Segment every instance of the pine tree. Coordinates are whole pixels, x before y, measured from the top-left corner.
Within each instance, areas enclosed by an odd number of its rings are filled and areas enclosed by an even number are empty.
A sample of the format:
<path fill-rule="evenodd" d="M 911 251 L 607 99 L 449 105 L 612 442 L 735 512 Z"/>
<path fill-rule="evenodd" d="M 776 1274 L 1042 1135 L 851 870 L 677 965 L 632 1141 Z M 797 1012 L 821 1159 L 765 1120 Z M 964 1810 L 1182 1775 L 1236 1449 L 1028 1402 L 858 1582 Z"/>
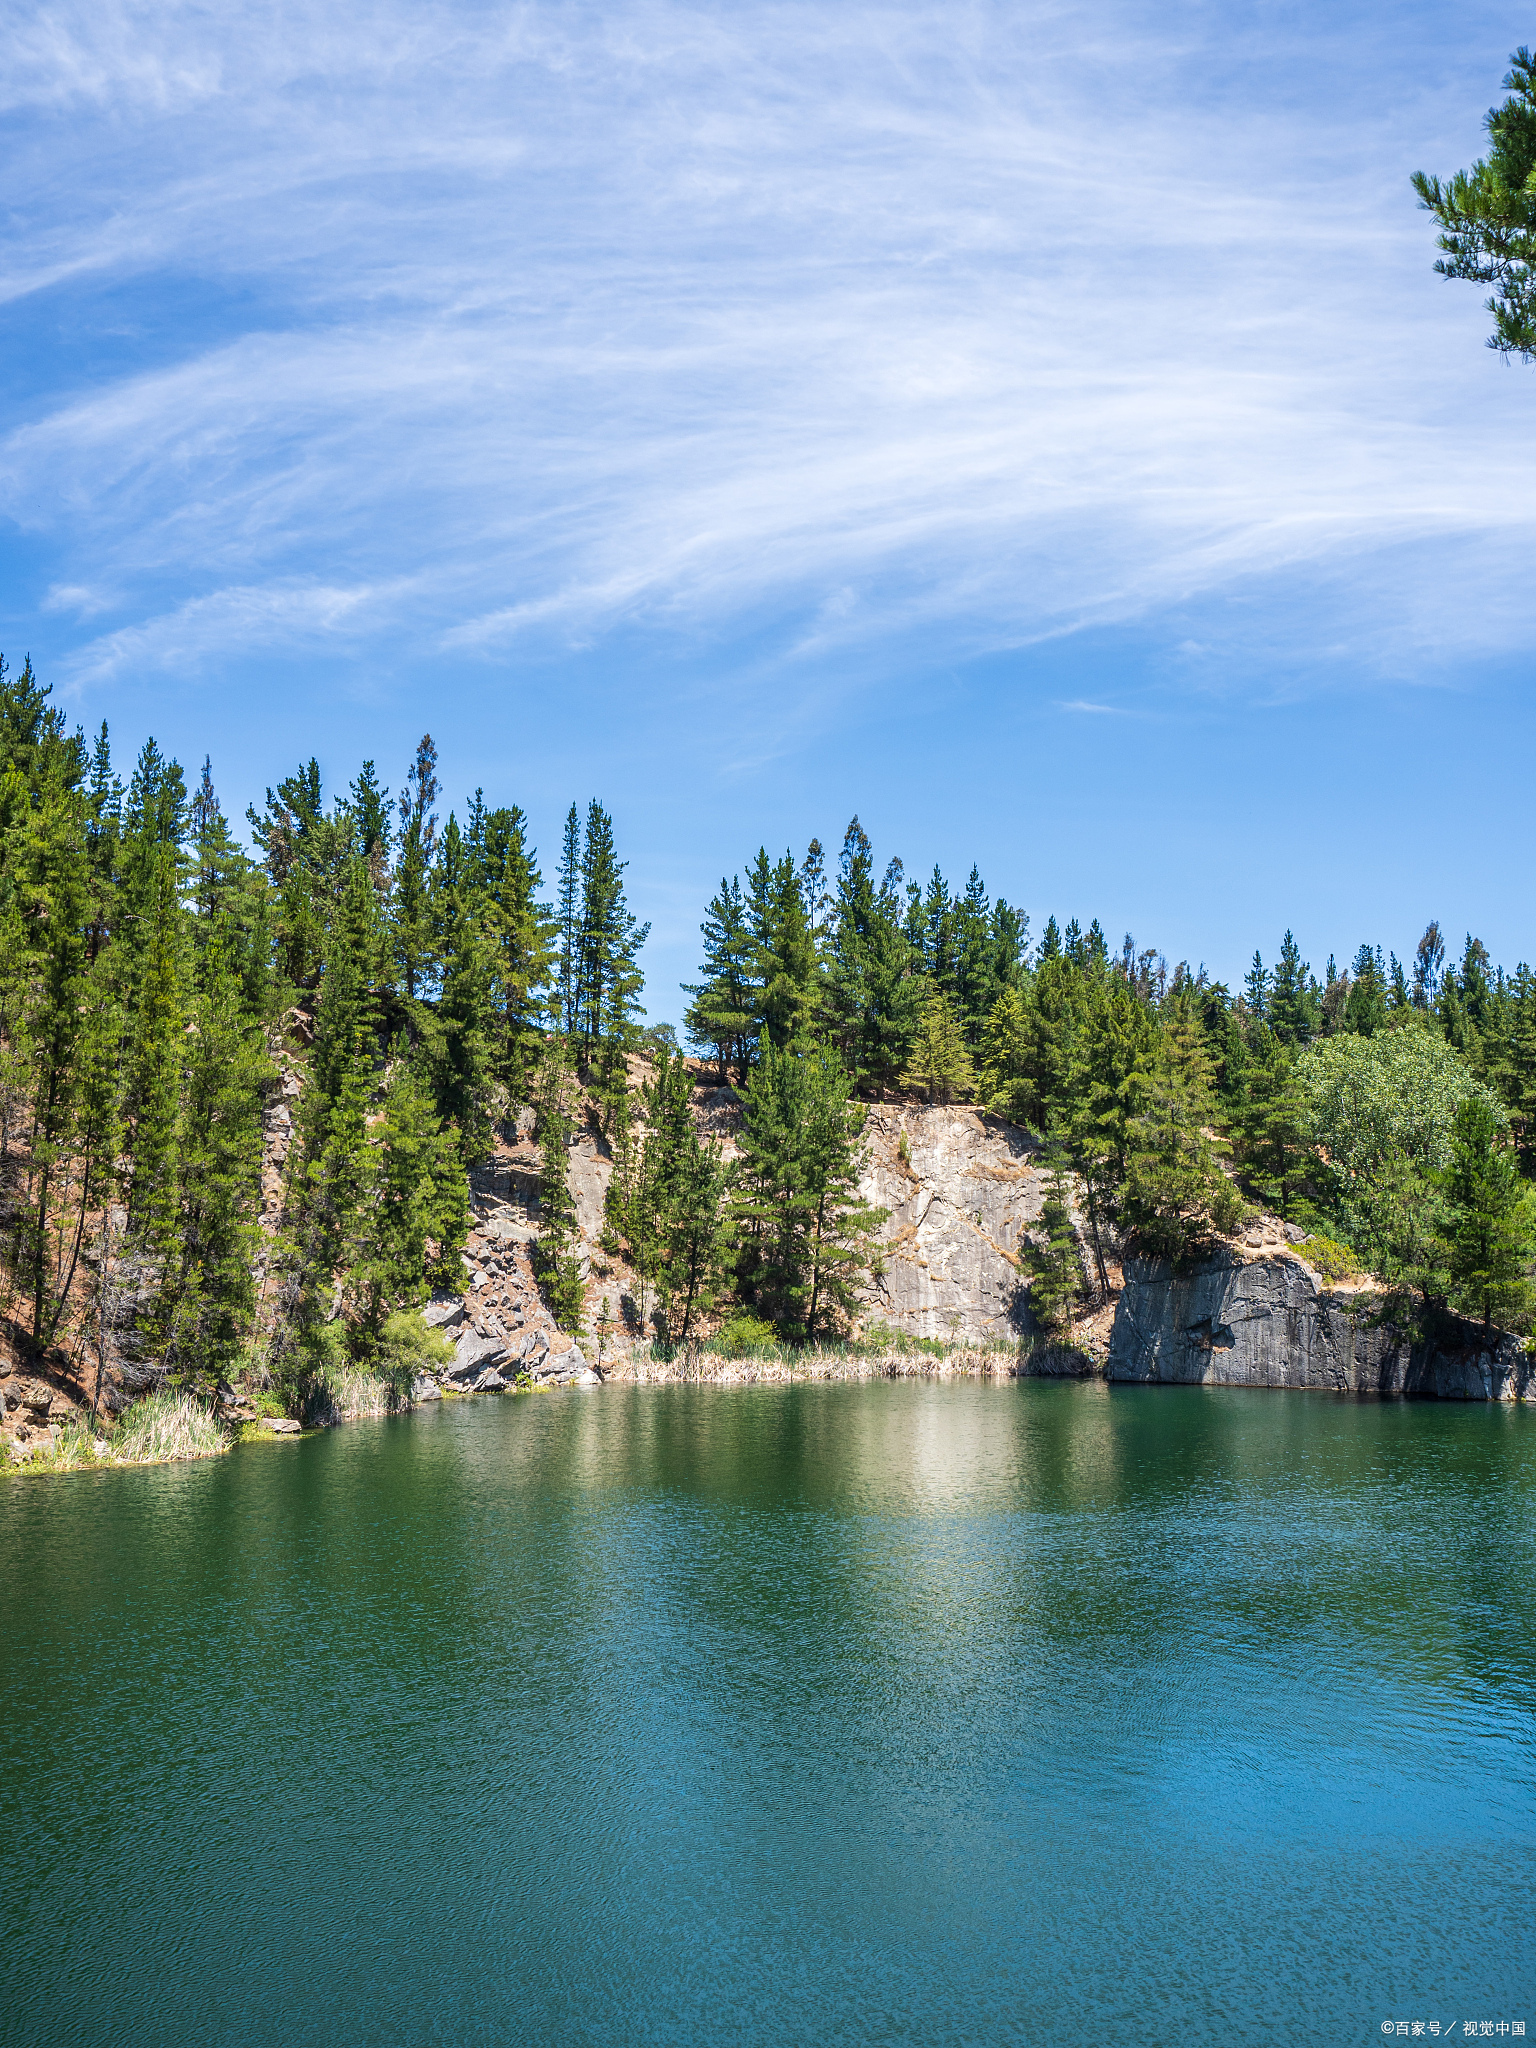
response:
<path fill-rule="evenodd" d="M 157 939 L 166 902 L 179 903 L 184 861 L 181 845 L 186 835 L 187 807 L 183 775 L 178 762 L 164 758 L 152 737 L 141 750 L 125 803 L 115 903 L 116 928 L 111 949 L 125 1008 L 131 1020 L 137 1010 L 148 956 Z"/>
<path fill-rule="evenodd" d="M 1032 1277 L 1028 1294 L 1031 1314 L 1047 1334 L 1055 1338 L 1070 1332 L 1074 1304 L 1081 1288 L 1081 1268 L 1070 1213 L 1065 1179 L 1059 1160 L 1052 1169 L 1037 1232 L 1038 1240 L 1027 1244 L 1026 1261 Z"/>
<path fill-rule="evenodd" d="M 558 935 L 556 1028 L 571 1040 L 577 1031 L 582 1007 L 581 959 L 583 834 L 576 802 L 572 802 L 563 827 L 561 856 L 558 869 L 557 924 Z"/>
<path fill-rule="evenodd" d="M 1131 1151 L 1124 1200 L 1124 1218 L 1144 1251 L 1176 1259 L 1184 1255 L 1199 1238 L 1221 1181 L 1214 1143 L 1207 1133 L 1216 1113 L 1209 1061 L 1197 1028 L 1188 1014 L 1178 1013 L 1161 1034 L 1157 1062 L 1145 1089 L 1144 1106 L 1131 1124 Z"/>
<path fill-rule="evenodd" d="M 1299 947 L 1291 931 L 1286 930 L 1275 972 L 1268 1018 L 1272 1030 L 1283 1043 L 1295 1046 L 1305 1045 L 1315 1034 L 1321 1020 L 1319 997 L 1307 963 L 1301 959 Z"/>
<path fill-rule="evenodd" d="M 727 1180 L 718 1144 L 704 1139 L 690 1127 L 676 1171 L 669 1234 L 669 1327 L 675 1327 L 678 1343 L 688 1344 L 697 1317 L 708 1314 L 716 1305 L 722 1268 L 722 1204 Z"/>
<path fill-rule="evenodd" d="M 1437 272 L 1447 278 L 1471 280 L 1494 288 L 1485 308 L 1494 315 L 1494 331 L 1487 344 L 1507 356 L 1518 354 L 1525 362 L 1536 361 L 1536 57 L 1524 46 L 1513 52 L 1503 84 L 1510 97 L 1484 117 L 1490 141 L 1489 155 L 1445 181 L 1418 171 L 1412 178 L 1422 206 L 1439 222 Z"/>
<path fill-rule="evenodd" d="M 541 1043 L 540 1023 L 545 1013 L 547 991 L 555 960 L 555 922 L 546 903 L 539 900 L 542 877 L 526 837 L 526 819 L 518 807 L 481 811 L 477 828 L 471 834 L 471 876 L 477 913 L 483 920 L 490 947 L 499 1014 L 491 1067 L 514 1104 L 527 1100 Z"/>
<path fill-rule="evenodd" d="M 1380 947 L 1361 944 L 1353 963 L 1345 1008 L 1345 1021 L 1348 1029 L 1362 1036 L 1370 1036 L 1385 1025 L 1388 1005 L 1389 985 Z"/>
<path fill-rule="evenodd" d="M 923 1093 L 930 1104 L 973 1101 L 976 1091 L 976 1078 L 954 1001 L 941 987 L 931 984 L 924 999 L 921 1023 L 900 1083 L 904 1088 Z"/>
<path fill-rule="evenodd" d="M 210 760 L 206 757 L 190 809 L 190 829 L 194 852 L 191 911 L 191 930 L 195 975 L 200 988 L 207 982 L 204 964 L 212 948 L 217 950 L 220 971 L 230 974 L 248 989 L 247 1001 L 253 1015 L 264 1016 L 269 1006 L 266 999 L 270 962 L 266 927 L 257 907 L 265 900 L 266 886 L 234 841 L 213 787 Z"/>
<path fill-rule="evenodd" d="M 82 801 L 62 754 L 39 741 L 29 758 L 18 744 L 4 770 L 12 789 L 7 855 L 10 914 L 5 921 L 12 980 L 7 1000 L 10 1047 L 17 1069 L 3 1078 L 30 1102 L 25 1181 L 11 1220 L 13 1267 L 31 1302 L 32 1341 L 41 1347 L 51 1340 L 67 1288 L 63 1275 L 69 1231 L 68 1207 L 76 1162 L 82 1043 L 87 996 L 90 883 Z M 41 776 L 34 805 L 23 796 L 18 757 L 29 760 Z M 31 685 L 30 665 L 15 686 L 24 694 Z M 89 1189 L 81 1189 L 80 1225 Z"/>
<path fill-rule="evenodd" d="M 433 1037 L 437 1105 L 440 1115 L 456 1125 L 464 1165 L 479 1164 L 490 1152 L 491 1128 L 487 1107 L 495 1023 L 494 954 L 483 930 L 482 906 L 472 885 L 455 818 L 451 814 L 445 839 L 439 892 L 444 972 Z"/>
<path fill-rule="evenodd" d="M 317 984 L 329 945 L 329 930 L 335 908 L 343 896 L 354 855 L 354 822 L 344 805 L 332 817 L 325 813 L 320 768 L 313 757 L 267 794 L 264 813 L 249 807 L 246 815 L 261 853 L 275 908 L 272 926 L 278 976 L 298 990 L 310 990 Z"/>
<path fill-rule="evenodd" d="M 1099 1288 L 1109 1288 L 1104 1242 L 1119 1213 L 1129 1169 L 1137 1121 L 1145 1106 L 1156 1058 L 1157 1034 L 1153 1021 L 1123 975 L 1106 975 L 1092 990 L 1071 1047 L 1063 1094 L 1062 1135 L 1084 1192 Z"/>
<path fill-rule="evenodd" d="M 851 1102 L 851 1079 L 835 1057 L 818 1048 L 808 1053 L 780 1052 L 769 1046 L 752 1072 L 743 1096 L 742 1151 L 733 1200 L 732 1228 L 736 1282 L 747 1300 L 781 1329 L 810 1341 L 855 1313 L 861 1285 L 880 1268 L 876 1234 L 888 1213 L 864 1202 L 858 1193 L 859 1137 L 865 1114 Z"/>
<path fill-rule="evenodd" d="M 274 1077 L 260 1027 L 249 1018 L 240 986 L 225 964 L 217 937 L 204 955 L 201 990 L 194 1001 L 184 1099 L 177 1141 L 179 1196 L 175 1260 L 166 1272 L 159 1318 L 168 1363 L 175 1369 L 218 1378 L 232 1370 L 249 1337 L 255 1309 L 253 1270 L 259 1236 L 262 1146 L 262 1089 Z"/>
<path fill-rule="evenodd" d="M 391 839 L 389 790 L 380 785 L 374 761 L 366 759 L 359 774 L 350 787 L 348 805 L 354 828 L 352 849 L 367 867 L 375 892 L 382 895 L 388 882 Z"/>
<path fill-rule="evenodd" d="M 1039 1108 L 1031 1061 L 1032 1040 L 1025 998 L 1020 989 L 1009 987 L 1002 992 L 989 1015 L 982 1039 L 980 1088 L 989 1108 L 996 1114 L 1022 1125 L 1039 1116 Z"/>
<path fill-rule="evenodd" d="M 1268 1016 L 1272 980 L 1262 960 L 1260 952 L 1256 948 L 1244 982 L 1244 994 L 1246 1006 L 1251 1018 L 1260 1023 L 1265 1022 Z"/>
<path fill-rule="evenodd" d="M 93 962 L 107 944 L 116 923 L 117 872 L 120 858 L 124 789 L 121 780 L 113 774 L 108 726 L 103 720 L 95 743 L 86 800 L 86 843 L 91 875 L 92 908 L 88 948 Z"/>
<path fill-rule="evenodd" d="M 754 1046 L 771 1043 L 777 1050 L 808 1041 L 816 1009 L 817 955 L 805 909 L 805 898 L 792 856 L 788 852 L 776 863 L 770 863 L 764 849 L 760 849 L 749 877 L 745 908 L 751 942 L 750 1031 Z"/>
<path fill-rule="evenodd" d="M 719 891 L 708 905 L 703 923 L 704 953 L 700 983 L 684 986 L 684 993 L 693 997 L 683 1020 L 691 1045 L 715 1053 L 721 1087 L 728 1085 L 732 1066 L 743 1079 L 756 1039 L 753 981 L 754 944 L 739 879 L 723 879 Z"/>
<path fill-rule="evenodd" d="M 536 1135 L 542 1152 L 539 1188 L 540 1228 L 537 1263 L 541 1285 L 559 1327 L 579 1336 L 586 1300 L 579 1253 L 578 1217 L 569 1184 L 568 1154 L 573 1129 L 567 1099 L 571 1078 L 568 1047 L 562 1035 L 554 1032 L 547 1038 L 538 1082 Z"/>
<path fill-rule="evenodd" d="M 1279 1040 L 1265 1029 L 1255 1048 L 1255 1057 L 1249 1072 L 1247 1096 L 1238 1116 L 1243 1161 L 1249 1181 L 1260 1198 L 1283 1218 L 1292 1219 L 1308 1167 L 1314 1156 L 1308 1136 L 1309 1114 L 1293 1059 Z"/>
<path fill-rule="evenodd" d="M 387 1084 L 381 1123 L 371 1135 L 365 1189 L 354 1223 L 348 1290 L 357 1318 L 353 1348 L 370 1364 L 378 1358 L 386 1322 L 398 1308 L 420 1303 L 431 1286 L 462 1284 L 462 1253 L 468 1230 L 467 1186 L 454 1131 L 440 1123 L 430 1092 L 423 1084 L 401 1044 Z"/>
<path fill-rule="evenodd" d="M 1449 1269 L 1454 1301 L 1488 1325 L 1497 1317 L 1506 1327 L 1524 1322 L 1531 1300 L 1532 1220 L 1530 1198 L 1521 1187 L 1514 1156 L 1505 1142 L 1495 1110 L 1485 1097 L 1475 1094 L 1457 1109 L 1452 1138 L 1452 1158 L 1442 1183 L 1449 1208 Z"/>
<path fill-rule="evenodd" d="M 855 816 L 848 827 L 841 855 L 826 978 L 826 1007 L 831 1039 L 857 1088 L 883 1092 L 894 1085 L 906 1062 L 919 1023 L 921 984 L 914 972 L 913 945 L 903 912 L 900 863 L 892 862 L 879 889 L 874 885 L 871 843 Z"/>
<path fill-rule="evenodd" d="M 583 1068 L 599 1067 L 599 1085 L 607 1092 L 626 1084 L 622 1056 L 630 1044 L 643 976 L 637 958 L 650 930 L 629 913 L 623 880 L 626 864 L 616 858 L 611 820 L 602 806 L 593 800 L 587 814 L 581 860 L 581 897 L 578 968 L 580 1057 Z"/>
<path fill-rule="evenodd" d="M 1434 1009 L 1438 998 L 1445 953 L 1444 939 L 1437 921 L 1430 921 L 1416 949 L 1410 1000 L 1420 1010 Z"/>
<path fill-rule="evenodd" d="M 162 844 L 147 884 L 146 927 L 128 1070 L 130 1189 L 128 1224 L 130 1238 L 163 1277 L 174 1259 L 177 1221 L 177 1136 L 180 1116 L 185 1015 L 181 965 L 182 915 L 177 892 L 177 864 L 174 844 Z M 163 1326 L 156 1323 L 155 1341 L 163 1341 Z"/>
<path fill-rule="evenodd" d="M 438 963 L 434 943 L 433 869 L 438 849 L 436 804 L 439 794 L 436 747 L 429 733 L 420 740 L 398 804 L 400 823 L 400 852 L 395 874 L 393 921 L 395 955 L 408 999 L 413 1001 L 433 984 Z"/>
<path fill-rule="evenodd" d="M 286 1237 L 281 1252 L 282 1283 L 271 1352 L 278 1377 L 302 1407 L 334 1362 L 330 1330 L 364 1226 L 373 1180 L 368 1121 L 378 1083 L 379 1053 L 377 1006 L 369 970 L 377 961 L 378 936 L 373 893 L 364 862 L 353 856 L 340 908 L 331 929 L 320 987 L 309 1079 L 299 1104 L 297 1140 L 290 1155 Z"/>

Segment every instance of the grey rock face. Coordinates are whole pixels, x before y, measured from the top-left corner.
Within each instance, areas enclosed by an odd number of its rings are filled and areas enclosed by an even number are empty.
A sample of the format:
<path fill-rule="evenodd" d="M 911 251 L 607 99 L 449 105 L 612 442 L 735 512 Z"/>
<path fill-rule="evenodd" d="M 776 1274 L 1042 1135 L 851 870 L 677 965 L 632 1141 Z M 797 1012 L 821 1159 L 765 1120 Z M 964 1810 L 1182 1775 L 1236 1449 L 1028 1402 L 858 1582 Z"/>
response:
<path fill-rule="evenodd" d="M 466 1313 L 463 1301 L 460 1297 L 440 1294 L 432 1297 L 421 1311 L 422 1320 L 430 1327 L 447 1330 L 455 1328 L 463 1322 Z"/>
<path fill-rule="evenodd" d="M 457 1341 L 455 1360 L 447 1369 L 450 1378 L 460 1379 L 470 1372 L 488 1365 L 501 1363 L 506 1357 L 508 1348 L 504 1340 L 496 1337 L 479 1335 L 467 1330 Z"/>
<path fill-rule="evenodd" d="M 418 1404 L 442 1399 L 441 1389 L 436 1380 L 427 1375 L 421 1375 L 414 1379 L 411 1392 L 411 1400 Z"/>
<path fill-rule="evenodd" d="M 1398 1331 L 1374 1321 L 1380 1298 L 1371 1292 L 1327 1288 L 1301 1257 L 1275 1257 L 1244 1261 L 1232 1252 L 1220 1252 L 1180 1272 L 1163 1260 L 1130 1258 L 1125 1262 L 1125 1288 L 1116 1311 L 1105 1374 L 1112 1381 L 1302 1388 L 1375 1395 L 1426 1395 L 1450 1399 L 1494 1400 L 1536 1397 L 1536 1373 L 1517 1340 L 1461 1323 L 1435 1344 L 1414 1344 Z"/>
<path fill-rule="evenodd" d="M 917 1336 L 964 1341 L 1010 1337 L 1029 1326 L 1027 1282 L 1017 1261 L 1025 1235 L 1040 1217 L 1045 1192 L 1028 1133 L 967 1107 L 880 1108 L 872 1109 L 865 1124 L 866 1161 L 859 1188 L 864 1198 L 892 1211 L 882 1236 L 886 1270 L 870 1293 L 871 1312 L 897 1329 Z"/>

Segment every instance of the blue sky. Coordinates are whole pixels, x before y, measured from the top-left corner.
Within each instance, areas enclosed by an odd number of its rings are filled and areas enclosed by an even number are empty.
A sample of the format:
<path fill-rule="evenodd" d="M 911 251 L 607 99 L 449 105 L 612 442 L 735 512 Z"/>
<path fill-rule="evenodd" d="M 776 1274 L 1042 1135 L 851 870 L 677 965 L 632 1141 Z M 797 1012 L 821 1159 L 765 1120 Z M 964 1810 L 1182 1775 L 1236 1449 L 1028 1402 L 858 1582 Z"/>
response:
<path fill-rule="evenodd" d="M 1407 174 L 1466 165 L 1528 14 L 1477 4 L 766 6 L 182 6 L 61 3 L 8 9 L 3 121 L 0 644 L 129 757 L 149 731 L 193 767 L 207 750 L 231 815 L 313 750 L 336 786 L 369 754 L 397 787 L 420 731 L 433 731 L 448 792 L 523 804 L 550 871 L 565 804 L 597 794 L 612 809 L 649 945 L 651 1014 L 676 1018 L 704 898 L 757 848 L 838 843 L 851 813 L 913 872 L 969 870 L 1032 914 L 1089 917 L 1234 979 L 1291 924 L 1316 967 L 1369 938 L 1407 954 L 1430 915 L 1510 962 L 1536 954 L 1531 918 L 1536 372 L 1493 355 L 1477 289 L 1440 280 Z"/>

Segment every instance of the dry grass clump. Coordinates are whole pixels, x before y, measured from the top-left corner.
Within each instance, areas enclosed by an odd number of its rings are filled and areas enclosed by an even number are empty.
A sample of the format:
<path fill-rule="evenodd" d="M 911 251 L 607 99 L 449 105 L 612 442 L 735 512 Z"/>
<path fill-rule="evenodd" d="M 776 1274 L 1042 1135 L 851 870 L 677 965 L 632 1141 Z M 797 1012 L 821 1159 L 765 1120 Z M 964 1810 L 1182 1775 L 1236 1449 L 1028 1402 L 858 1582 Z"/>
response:
<path fill-rule="evenodd" d="M 39 1472 L 69 1472 L 111 1461 L 108 1446 L 94 1434 L 86 1417 L 76 1417 L 68 1420 L 58 1427 L 52 1443 L 40 1443 L 4 1462 L 13 1470 Z"/>
<path fill-rule="evenodd" d="M 206 1408 L 190 1394 L 162 1389 L 133 1405 L 124 1418 L 111 1445 L 114 1462 L 149 1463 L 220 1455 L 230 1448 L 230 1440 Z"/>
<path fill-rule="evenodd" d="M 726 1355 L 707 1343 L 666 1356 L 660 1347 L 638 1346 L 608 1364 L 610 1377 L 645 1384 L 698 1381 L 726 1384 L 756 1384 L 910 1378 L 1003 1377 L 1017 1369 L 1018 1343 L 944 1345 L 910 1340 L 902 1344 L 790 1347 L 764 1344 L 744 1354 Z"/>
<path fill-rule="evenodd" d="M 329 1391 L 329 1410 L 335 1421 L 388 1415 L 396 1404 L 390 1384 L 382 1377 L 357 1366 L 345 1365 L 337 1369 Z"/>

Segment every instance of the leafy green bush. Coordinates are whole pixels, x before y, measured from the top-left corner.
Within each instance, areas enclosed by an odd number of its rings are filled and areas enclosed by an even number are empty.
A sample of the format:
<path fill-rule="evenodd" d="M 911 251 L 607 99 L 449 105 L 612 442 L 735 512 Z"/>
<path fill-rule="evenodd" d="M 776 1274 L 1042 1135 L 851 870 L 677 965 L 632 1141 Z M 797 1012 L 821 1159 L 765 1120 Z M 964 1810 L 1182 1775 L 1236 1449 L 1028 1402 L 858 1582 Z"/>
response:
<path fill-rule="evenodd" d="M 1217 1231 L 1230 1237 L 1238 1230 L 1251 1212 L 1250 1206 L 1244 1201 L 1236 1185 L 1223 1174 L 1215 1186 L 1208 1207 L 1211 1222 Z"/>
<path fill-rule="evenodd" d="M 418 1375 L 444 1366 L 453 1360 L 455 1349 L 452 1340 L 426 1324 L 417 1310 L 401 1310 L 390 1316 L 383 1326 L 374 1369 L 389 1388 L 396 1405 L 408 1399 L 413 1382 Z"/>
<path fill-rule="evenodd" d="M 1334 1284 L 1348 1277 L 1362 1274 L 1364 1270 L 1360 1257 L 1346 1244 L 1324 1235 L 1313 1235 L 1298 1247 L 1300 1254 L 1327 1283 Z"/>
<path fill-rule="evenodd" d="M 771 1324 L 742 1311 L 733 1316 L 724 1324 L 709 1347 L 727 1358 L 741 1358 L 767 1350 L 779 1349 L 778 1336 Z"/>
<path fill-rule="evenodd" d="M 1506 1115 L 1452 1047 L 1432 1029 L 1413 1021 L 1368 1037 L 1345 1034 L 1313 1042 L 1298 1059 L 1297 1072 L 1308 1110 L 1309 1136 L 1326 1154 L 1326 1171 L 1344 1200 L 1367 1188 L 1392 1154 L 1402 1155 L 1423 1173 L 1443 1170 L 1450 1162 L 1453 1125 L 1461 1103 L 1475 1097 L 1489 1102 L 1501 1127 Z"/>

